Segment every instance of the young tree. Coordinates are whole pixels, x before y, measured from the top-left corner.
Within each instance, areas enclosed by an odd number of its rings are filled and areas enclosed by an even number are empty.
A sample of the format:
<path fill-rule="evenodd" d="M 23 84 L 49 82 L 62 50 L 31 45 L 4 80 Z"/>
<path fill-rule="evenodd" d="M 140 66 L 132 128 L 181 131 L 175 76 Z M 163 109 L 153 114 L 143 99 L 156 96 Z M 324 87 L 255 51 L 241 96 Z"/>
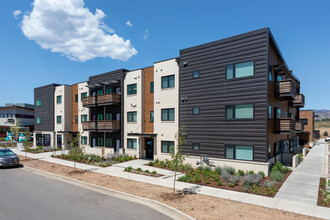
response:
<path fill-rule="evenodd" d="M 178 167 L 180 167 L 182 166 L 186 156 L 187 157 L 190 155 L 183 155 L 182 152 L 182 147 L 185 143 L 186 144 L 185 138 L 186 134 L 184 125 L 181 125 L 179 129 L 175 136 L 175 138 L 177 141 L 178 142 L 177 149 L 174 148 L 174 146 L 171 146 L 170 149 L 170 154 L 172 159 L 171 161 L 174 167 L 175 174 L 174 177 L 173 194 L 175 194 L 176 172 L 177 174 Z"/>
<path fill-rule="evenodd" d="M 68 155 L 71 156 L 74 161 L 74 169 L 76 169 L 76 161 L 77 159 L 82 157 L 84 154 L 83 148 L 80 147 L 80 135 L 78 134 L 77 136 L 73 138 L 72 142 L 70 143 L 70 147 L 71 147 L 69 151 Z"/>
<path fill-rule="evenodd" d="M 16 141 L 20 140 L 19 139 L 19 136 L 22 131 L 22 125 L 21 121 L 17 119 L 15 124 L 11 126 L 12 136 L 15 140 Z"/>
<path fill-rule="evenodd" d="M 326 137 L 328 136 L 328 132 L 326 130 L 324 133 L 325 138 Z"/>
<path fill-rule="evenodd" d="M 33 145 L 33 143 L 31 141 L 31 134 L 29 129 L 30 128 L 26 129 L 24 133 L 25 139 L 25 141 L 23 141 L 23 144 L 25 152 L 25 160 L 27 156 L 27 153 L 31 148 Z"/>

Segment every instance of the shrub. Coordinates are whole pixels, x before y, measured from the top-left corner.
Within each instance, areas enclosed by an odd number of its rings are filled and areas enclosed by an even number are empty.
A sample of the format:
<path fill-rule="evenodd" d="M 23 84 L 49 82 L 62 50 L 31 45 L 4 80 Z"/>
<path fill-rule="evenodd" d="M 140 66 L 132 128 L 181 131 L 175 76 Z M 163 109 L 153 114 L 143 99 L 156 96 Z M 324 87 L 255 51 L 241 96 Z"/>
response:
<path fill-rule="evenodd" d="M 149 170 L 147 169 L 143 172 L 148 173 L 149 173 Z"/>
<path fill-rule="evenodd" d="M 155 162 L 156 163 L 158 164 L 159 163 L 159 159 L 156 159 Z"/>
<path fill-rule="evenodd" d="M 222 168 L 220 166 L 216 166 L 214 170 L 215 170 L 216 173 L 221 174 Z"/>
<path fill-rule="evenodd" d="M 255 174 L 251 174 L 249 173 L 247 174 L 241 178 L 241 181 L 243 185 L 246 190 L 250 188 L 253 185 L 259 184 L 261 181 L 263 177 L 262 176 L 258 174 L 257 175 Z"/>
<path fill-rule="evenodd" d="M 132 167 L 126 167 L 124 171 L 129 172 L 133 171 L 132 170 Z"/>
<path fill-rule="evenodd" d="M 230 184 L 228 185 L 233 184 L 234 186 L 238 183 L 239 179 L 239 176 L 237 175 L 233 175 L 229 177 L 229 180 Z"/>
<path fill-rule="evenodd" d="M 327 138 L 328 134 L 328 131 L 325 131 L 324 133 L 324 137 L 325 135 Z"/>
<path fill-rule="evenodd" d="M 208 179 L 206 179 L 205 182 L 205 184 L 210 184 L 210 180 Z"/>
<path fill-rule="evenodd" d="M 194 178 L 194 182 L 196 183 L 200 183 L 201 181 L 201 179 L 200 174 L 196 174 L 196 176 Z"/>
<path fill-rule="evenodd" d="M 291 171 L 291 169 L 287 167 L 283 167 L 282 171 L 285 173 L 287 173 Z"/>
<path fill-rule="evenodd" d="M 152 171 L 152 174 L 155 175 L 157 174 L 157 171 Z"/>
<path fill-rule="evenodd" d="M 164 161 L 160 161 L 159 165 L 161 168 L 165 168 L 165 166 L 166 166 Z"/>
<path fill-rule="evenodd" d="M 238 170 L 237 173 L 237 175 L 242 176 L 246 175 L 245 174 L 243 170 Z"/>
<path fill-rule="evenodd" d="M 216 173 L 213 173 L 211 176 L 216 182 L 220 180 L 219 177 L 220 176 Z"/>
<path fill-rule="evenodd" d="M 278 161 L 279 162 L 277 162 L 274 164 L 273 165 L 271 168 L 271 172 L 276 171 L 281 171 L 282 173 L 283 167 L 282 163 Z"/>
<path fill-rule="evenodd" d="M 99 163 L 99 166 L 102 167 L 106 167 L 111 166 L 111 163 L 107 162 L 103 162 Z M 130 171 L 129 170 L 129 172 L 130 172 Z"/>
<path fill-rule="evenodd" d="M 142 172 L 142 169 L 141 168 L 137 168 L 138 173 L 139 172 Z"/>
<path fill-rule="evenodd" d="M 267 188 L 273 188 L 274 186 L 274 185 L 278 182 L 274 180 L 272 181 L 267 181 L 263 183 L 263 186 Z"/>
<path fill-rule="evenodd" d="M 249 171 L 248 174 L 254 175 L 255 174 L 254 171 Z"/>
<path fill-rule="evenodd" d="M 154 164 L 155 163 L 151 161 L 147 164 L 150 166 L 153 166 Z"/>
<path fill-rule="evenodd" d="M 192 170 L 193 169 L 191 164 L 187 163 L 188 164 L 185 164 L 183 169 L 186 170 Z"/>
<path fill-rule="evenodd" d="M 217 185 L 220 186 L 222 186 L 222 182 L 221 181 L 217 181 Z"/>
<path fill-rule="evenodd" d="M 259 171 L 258 174 L 259 175 L 260 175 L 264 178 L 265 177 L 265 173 L 263 171 Z"/>
<path fill-rule="evenodd" d="M 205 169 L 201 166 L 199 166 L 198 168 L 197 166 L 197 170 L 202 171 Z"/>
<path fill-rule="evenodd" d="M 129 156 L 128 159 L 131 160 L 134 158 L 131 156 Z"/>
<path fill-rule="evenodd" d="M 227 171 L 223 171 L 221 175 L 222 179 L 227 182 L 229 182 L 229 179 L 230 175 Z"/>
<path fill-rule="evenodd" d="M 207 165 L 204 169 L 204 171 L 205 171 L 209 172 L 213 170 L 209 167 Z"/>
<path fill-rule="evenodd" d="M 273 180 L 280 181 L 278 182 L 282 182 L 285 176 L 286 175 L 282 172 L 280 171 L 272 171 L 270 174 L 270 178 Z"/>
<path fill-rule="evenodd" d="M 235 173 L 235 168 L 228 166 L 224 166 L 222 170 L 223 171 L 224 171 L 232 175 Z"/>
<path fill-rule="evenodd" d="M 118 158 L 120 159 L 117 161 L 122 162 L 124 161 L 123 158 Z"/>

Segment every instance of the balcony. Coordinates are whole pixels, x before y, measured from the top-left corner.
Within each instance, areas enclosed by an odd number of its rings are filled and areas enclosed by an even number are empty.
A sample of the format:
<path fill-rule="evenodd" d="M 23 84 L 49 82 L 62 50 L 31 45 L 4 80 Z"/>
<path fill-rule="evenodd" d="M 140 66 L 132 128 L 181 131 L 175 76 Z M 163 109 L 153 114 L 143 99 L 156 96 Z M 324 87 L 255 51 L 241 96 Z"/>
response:
<path fill-rule="evenodd" d="M 120 121 L 114 120 L 110 120 L 108 121 L 90 121 L 82 122 L 83 131 L 84 130 L 93 130 L 110 131 L 116 131 L 120 130 Z"/>
<path fill-rule="evenodd" d="M 300 121 L 296 121 L 295 124 L 295 131 L 298 133 L 302 133 L 304 130 L 304 123 Z"/>
<path fill-rule="evenodd" d="M 82 99 L 82 103 L 84 107 L 91 107 L 109 105 L 118 104 L 121 102 L 120 95 L 121 94 L 112 93 L 114 94 L 105 94 L 94 96 L 85 97 Z"/>
<path fill-rule="evenodd" d="M 305 96 L 302 94 L 298 94 L 294 100 L 293 101 L 293 106 L 296 107 L 304 107 L 305 101 Z"/>
<path fill-rule="evenodd" d="M 294 133 L 295 129 L 295 120 L 290 118 L 283 118 L 279 119 L 275 119 L 274 122 L 274 133 L 286 134 L 290 133 Z"/>
<path fill-rule="evenodd" d="M 297 92 L 297 87 L 293 80 L 289 79 L 287 80 L 282 80 L 278 82 L 277 95 L 281 98 L 288 100 L 294 100 L 296 98 Z"/>

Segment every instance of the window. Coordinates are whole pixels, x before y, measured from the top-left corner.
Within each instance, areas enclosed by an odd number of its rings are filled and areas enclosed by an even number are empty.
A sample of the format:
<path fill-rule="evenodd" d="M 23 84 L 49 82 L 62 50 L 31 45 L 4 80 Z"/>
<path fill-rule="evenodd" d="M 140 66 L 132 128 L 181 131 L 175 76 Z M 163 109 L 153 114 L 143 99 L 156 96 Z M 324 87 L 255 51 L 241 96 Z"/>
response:
<path fill-rule="evenodd" d="M 97 121 L 103 121 L 104 117 L 103 114 L 97 114 Z"/>
<path fill-rule="evenodd" d="M 137 122 L 137 112 L 135 111 L 133 112 L 127 112 L 127 121 L 130 122 Z"/>
<path fill-rule="evenodd" d="M 50 120 L 50 116 L 48 116 L 47 118 L 48 122 Z"/>
<path fill-rule="evenodd" d="M 106 118 L 105 116 L 106 119 L 104 120 L 112 120 L 113 119 L 112 116 L 113 118 L 112 113 L 106 113 Z"/>
<path fill-rule="evenodd" d="M 36 106 L 41 106 L 42 104 L 42 103 L 41 99 L 37 100 L 36 101 Z"/>
<path fill-rule="evenodd" d="M 175 119 L 174 112 L 174 108 L 170 108 L 172 109 L 162 109 L 161 112 L 162 115 L 161 118 L 162 121 L 174 121 Z"/>
<path fill-rule="evenodd" d="M 130 149 L 137 149 L 137 140 L 135 139 L 127 139 L 127 148 Z"/>
<path fill-rule="evenodd" d="M 248 160 L 253 160 L 253 146 L 234 145 L 226 145 L 226 153 L 225 155 L 227 159 Z"/>
<path fill-rule="evenodd" d="M 97 91 L 97 95 L 102 95 L 103 93 L 103 89 L 98 89 Z"/>
<path fill-rule="evenodd" d="M 47 101 L 50 102 L 50 98 L 48 96 Z"/>
<path fill-rule="evenodd" d="M 75 115 L 75 124 L 78 124 L 78 115 Z"/>
<path fill-rule="evenodd" d="M 276 114 L 276 118 L 279 119 L 281 118 L 281 109 L 279 108 L 277 108 Z"/>
<path fill-rule="evenodd" d="M 272 119 L 272 108 L 269 104 L 268 115 L 268 119 Z"/>
<path fill-rule="evenodd" d="M 192 145 L 192 149 L 195 150 L 199 150 L 200 148 L 200 144 L 198 143 L 193 143 Z"/>
<path fill-rule="evenodd" d="M 154 81 L 150 82 L 150 93 L 154 93 L 154 82 L 152 82 Z"/>
<path fill-rule="evenodd" d="M 254 117 L 254 105 L 252 104 L 244 104 L 240 105 L 236 105 L 226 106 L 226 119 L 253 119 Z"/>
<path fill-rule="evenodd" d="M 199 78 L 200 72 L 198 70 L 194 70 L 196 71 L 193 71 L 192 76 L 194 78 Z"/>
<path fill-rule="evenodd" d="M 272 68 L 273 67 L 269 66 L 268 73 L 269 81 L 272 81 Z"/>
<path fill-rule="evenodd" d="M 162 89 L 171 88 L 175 87 L 175 76 L 173 75 L 169 75 L 171 76 L 165 76 L 161 78 L 161 87 Z"/>
<path fill-rule="evenodd" d="M 150 111 L 150 122 L 154 122 L 154 111 Z"/>
<path fill-rule="evenodd" d="M 268 144 L 268 159 L 272 158 L 271 157 L 271 144 Z"/>
<path fill-rule="evenodd" d="M 83 145 L 87 145 L 87 137 L 85 136 L 81 136 L 81 144 Z"/>
<path fill-rule="evenodd" d="M 87 115 L 81 115 L 81 122 L 83 122 L 87 121 Z"/>
<path fill-rule="evenodd" d="M 106 93 L 107 94 L 111 94 L 112 92 L 112 88 L 106 88 L 105 94 Z"/>
<path fill-rule="evenodd" d="M 161 141 L 161 152 L 164 153 L 168 153 L 170 152 L 170 148 L 172 147 L 174 151 L 174 142 L 172 141 Z"/>
<path fill-rule="evenodd" d="M 233 65 L 227 65 L 226 68 L 226 79 L 240 78 L 242 77 L 253 76 L 254 74 L 254 61 L 250 61 L 248 62 L 240 63 Z"/>
<path fill-rule="evenodd" d="M 137 84 L 130 84 L 132 85 L 127 85 L 127 93 L 128 95 L 137 94 Z"/>
<path fill-rule="evenodd" d="M 113 142 L 111 138 L 106 138 L 106 147 L 113 147 Z"/>
<path fill-rule="evenodd" d="M 57 116 L 57 124 L 63 123 L 62 122 L 62 116 Z"/>
<path fill-rule="evenodd" d="M 60 95 L 58 96 L 57 97 L 57 104 L 61 104 L 62 102 L 62 96 Z"/>
<path fill-rule="evenodd" d="M 200 114 L 200 108 L 198 107 L 194 107 L 192 108 L 192 112 L 195 116 L 196 115 Z"/>
<path fill-rule="evenodd" d="M 97 140 L 97 145 L 95 146 L 104 146 L 104 141 L 103 137 L 98 137 Z"/>
<path fill-rule="evenodd" d="M 279 75 L 277 75 L 277 81 L 281 81 L 282 79 L 283 78 Z"/>
<path fill-rule="evenodd" d="M 308 123 L 308 119 L 299 119 L 305 124 L 303 125 L 307 125 Z"/>
<path fill-rule="evenodd" d="M 87 92 L 83 92 L 85 93 L 81 93 L 81 99 L 82 101 L 84 97 L 87 97 Z"/>
<path fill-rule="evenodd" d="M 36 123 L 39 124 L 43 123 L 42 122 L 42 118 L 41 117 L 37 117 L 36 119 Z"/>
<path fill-rule="evenodd" d="M 78 100 L 78 94 L 75 94 L 75 101 L 77 104 Z"/>

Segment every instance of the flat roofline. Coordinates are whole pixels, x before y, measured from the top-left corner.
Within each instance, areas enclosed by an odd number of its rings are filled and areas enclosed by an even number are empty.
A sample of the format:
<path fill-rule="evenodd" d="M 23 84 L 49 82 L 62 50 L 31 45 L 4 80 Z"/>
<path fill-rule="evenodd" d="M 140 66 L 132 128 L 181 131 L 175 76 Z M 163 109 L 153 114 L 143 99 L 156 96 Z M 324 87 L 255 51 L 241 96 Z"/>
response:
<path fill-rule="evenodd" d="M 181 57 L 173 57 L 175 58 L 171 58 L 159 61 L 154 62 L 154 64 L 167 61 L 180 58 Z"/>

